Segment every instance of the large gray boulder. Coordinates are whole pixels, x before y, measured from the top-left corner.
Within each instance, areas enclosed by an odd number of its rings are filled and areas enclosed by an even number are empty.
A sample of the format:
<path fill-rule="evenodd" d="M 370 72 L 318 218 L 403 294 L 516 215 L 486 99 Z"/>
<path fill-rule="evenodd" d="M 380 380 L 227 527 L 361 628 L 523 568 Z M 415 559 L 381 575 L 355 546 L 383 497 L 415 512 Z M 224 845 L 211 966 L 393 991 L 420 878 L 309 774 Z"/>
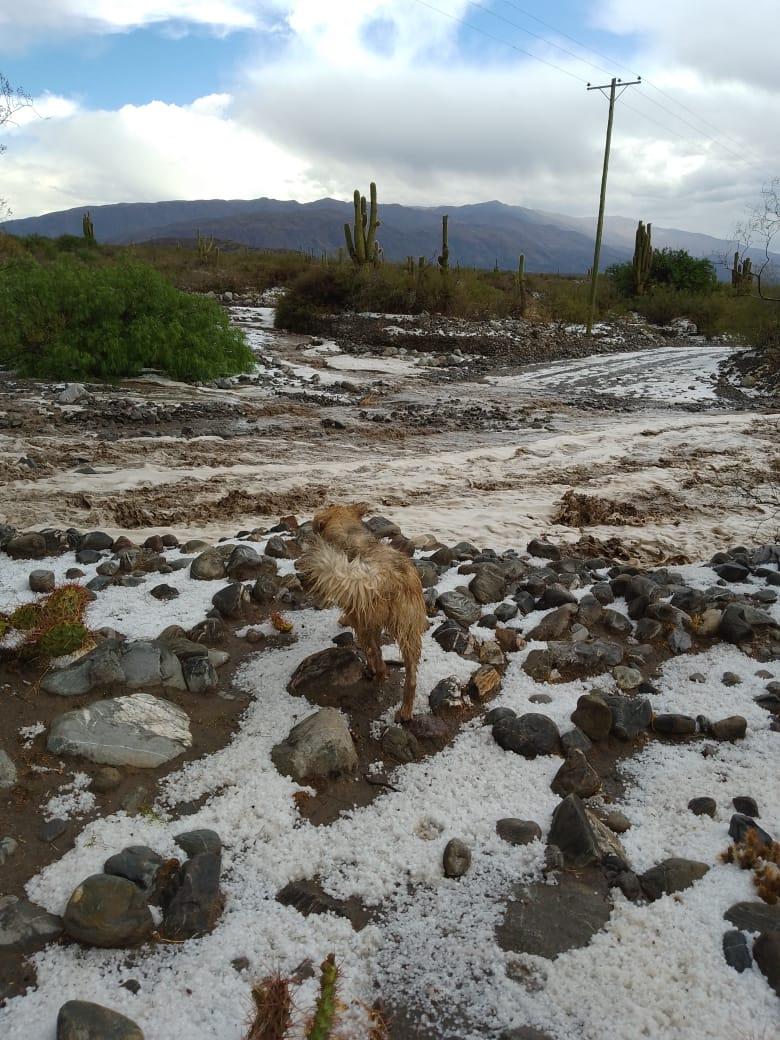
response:
<path fill-rule="evenodd" d="M 290 732 L 287 739 L 273 748 L 270 756 L 279 771 L 300 781 L 310 778 L 342 777 L 354 773 L 358 765 L 358 758 L 346 717 L 335 708 L 325 708 L 299 722 Z"/>
<path fill-rule="evenodd" d="M 182 754 L 192 743 L 188 715 L 177 706 L 148 694 L 141 693 L 100 701 L 88 707 L 64 713 L 53 721 L 46 746 L 51 753 L 84 757 L 94 762 L 112 765 L 127 765 L 145 768 L 154 768 Z"/>

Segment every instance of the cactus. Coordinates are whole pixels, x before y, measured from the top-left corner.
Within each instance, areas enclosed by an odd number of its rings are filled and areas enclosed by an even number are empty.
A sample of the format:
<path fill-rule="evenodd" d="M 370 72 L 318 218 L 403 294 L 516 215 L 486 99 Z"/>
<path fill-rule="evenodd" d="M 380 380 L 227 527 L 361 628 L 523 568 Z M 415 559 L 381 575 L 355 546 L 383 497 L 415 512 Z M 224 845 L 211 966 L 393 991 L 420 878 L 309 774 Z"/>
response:
<path fill-rule="evenodd" d="M 640 296 L 645 294 L 651 271 L 653 255 L 651 241 L 651 223 L 645 227 L 641 219 L 638 224 L 635 240 L 635 249 L 632 264 L 633 287 L 635 295 Z"/>
<path fill-rule="evenodd" d="M 197 245 L 198 256 L 202 261 L 206 262 L 213 256 L 218 260 L 219 254 L 213 235 L 206 238 L 201 236 L 199 229 L 196 229 Z"/>
<path fill-rule="evenodd" d="M 331 952 L 321 964 L 320 991 L 312 1022 L 306 1034 L 306 1040 L 331 1040 L 338 1008 L 336 993 L 338 977 L 338 969 L 335 962 L 335 955 Z"/>
<path fill-rule="evenodd" d="M 78 622 L 62 622 L 56 624 L 41 634 L 37 641 L 38 651 L 46 657 L 60 657 L 73 653 L 81 648 L 86 642 L 89 636 L 88 631 L 84 625 Z"/>
<path fill-rule="evenodd" d="M 731 272 L 731 280 L 732 286 L 736 289 L 739 294 L 746 294 L 750 292 L 752 281 L 752 262 L 750 258 L 746 257 L 740 262 L 738 250 L 734 255 L 734 260 Z"/>
<path fill-rule="evenodd" d="M 90 244 L 95 244 L 96 241 L 93 222 L 90 213 L 88 211 L 83 214 L 82 222 L 83 238 Z"/>
<path fill-rule="evenodd" d="M 520 253 L 518 263 L 518 269 L 516 277 L 516 284 L 518 303 L 518 308 L 521 316 L 525 316 L 527 303 L 525 273 L 525 255 Z"/>
<path fill-rule="evenodd" d="M 255 1007 L 255 1013 L 249 1031 L 243 1040 L 284 1040 L 289 1037 L 292 1020 L 293 1001 L 290 989 L 290 980 L 277 973 L 259 981 L 252 986 L 252 997 Z"/>
<path fill-rule="evenodd" d="M 380 248 L 376 240 L 376 231 L 379 226 L 376 183 L 370 182 L 370 211 L 365 196 L 361 196 L 359 190 L 355 189 L 353 197 L 354 211 L 354 232 L 346 222 L 344 226 L 346 244 L 350 257 L 356 266 L 371 264 L 377 265 L 380 260 Z"/>
<path fill-rule="evenodd" d="M 438 258 L 438 263 L 444 277 L 449 269 L 448 229 L 448 215 L 442 215 L 442 250 L 441 254 Z"/>

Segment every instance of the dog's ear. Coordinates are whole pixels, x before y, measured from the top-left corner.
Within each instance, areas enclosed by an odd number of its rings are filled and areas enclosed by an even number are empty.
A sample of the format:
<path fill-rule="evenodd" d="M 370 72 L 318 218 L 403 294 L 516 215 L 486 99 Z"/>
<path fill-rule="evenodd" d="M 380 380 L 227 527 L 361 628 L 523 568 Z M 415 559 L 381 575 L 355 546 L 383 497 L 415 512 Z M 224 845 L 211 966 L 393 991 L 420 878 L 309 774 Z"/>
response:
<path fill-rule="evenodd" d="M 354 516 L 356 520 L 361 520 L 368 511 L 367 505 L 361 503 L 350 504 L 348 508 L 350 513 Z"/>

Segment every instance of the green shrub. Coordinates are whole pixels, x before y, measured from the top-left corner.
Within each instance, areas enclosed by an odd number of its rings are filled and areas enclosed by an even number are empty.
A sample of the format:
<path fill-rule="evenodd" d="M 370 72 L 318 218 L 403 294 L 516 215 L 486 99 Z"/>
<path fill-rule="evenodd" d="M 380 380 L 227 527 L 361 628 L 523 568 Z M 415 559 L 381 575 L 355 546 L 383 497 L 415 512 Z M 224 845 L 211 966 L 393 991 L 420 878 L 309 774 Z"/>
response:
<path fill-rule="evenodd" d="M 248 370 L 253 358 L 241 332 L 231 327 L 226 312 L 212 300 L 181 293 L 153 268 L 127 260 L 99 266 L 85 264 L 75 257 L 62 255 L 45 265 L 28 258 L 13 260 L 0 270 L 0 362 L 27 376 L 54 379 L 114 378 L 138 374 L 145 368 L 156 368 L 177 379 L 210 379 Z"/>
<path fill-rule="evenodd" d="M 692 257 L 686 250 L 663 249 L 654 251 L 648 284 L 651 290 L 659 286 L 674 291 L 705 295 L 714 292 L 718 286 L 715 268 L 709 259 Z M 633 296 L 634 286 L 631 261 L 623 263 L 610 265 L 604 273 L 621 296 L 628 297 Z"/>

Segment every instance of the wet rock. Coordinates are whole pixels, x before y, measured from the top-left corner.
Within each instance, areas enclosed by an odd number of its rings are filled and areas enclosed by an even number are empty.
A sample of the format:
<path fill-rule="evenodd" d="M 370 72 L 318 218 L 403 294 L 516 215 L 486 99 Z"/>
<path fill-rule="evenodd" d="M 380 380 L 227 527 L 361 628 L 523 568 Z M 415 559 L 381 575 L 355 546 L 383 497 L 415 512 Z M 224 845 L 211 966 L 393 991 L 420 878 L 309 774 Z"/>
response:
<path fill-rule="evenodd" d="M 649 899 L 654 901 L 666 894 L 671 894 L 688 888 L 705 875 L 709 869 L 707 864 L 682 858 L 672 857 L 663 861 L 640 876 L 640 882 L 643 890 Z"/>
<path fill-rule="evenodd" d="M 221 852 L 203 852 L 186 861 L 181 870 L 178 887 L 165 911 L 161 934 L 167 940 L 180 941 L 207 934 L 212 931 L 221 912 L 223 902 L 219 887 L 221 864 Z"/>
<path fill-rule="evenodd" d="M 191 656 L 184 659 L 181 665 L 184 681 L 189 692 L 197 694 L 204 694 L 216 688 L 219 681 L 215 668 L 208 656 Z"/>
<path fill-rule="evenodd" d="M 239 618 L 243 617 L 251 601 L 250 589 L 239 582 L 234 582 L 220 589 L 212 598 L 212 604 L 222 617 L 229 618 Z"/>
<path fill-rule="evenodd" d="M 134 641 L 124 645 L 121 652 L 120 663 L 125 685 L 132 689 L 161 685 L 162 680 L 161 671 L 161 651 L 159 646 L 147 641 Z"/>
<path fill-rule="evenodd" d="M 31 902 L 9 895 L 0 897 L 0 950 L 6 948 L 23 949 L 29 944 L 58 937 L 62 932 L 62 919 L 51 914 Z"/>
<path fill-rule="evenodd" d="M 637 689 L 641 683 L 643 678 L 641 672 L 634 668 L 623 666 L 619 666 L 614 668 L 612 673 L 618 687 L 621 691 L 632 691 Z"/>
<path fill-rule="evenodd" d="M 516 712 L 511 708 L 500 706 L 502 707 L 496 707 L 487 712 L 483 721 L 483 725 L 492 725 L 504 719 L 513 718 L 517 717 Z"/>
<path fill-rule="evenodd" d="M 501 687 L 501 675 L 493 666 L 485 664 L 478 669 L 470 676 L 467 686 L 467 692 L 474 700 L 483 701 L 496 694 Z"/>
<path fill-rule="evenodd" d="M 741 974 L 752 966 L 753 961 L 745 934 L 737 929 L 733 929 L 725 932 L 722 939 L 722 946 L 725 959 L 728 965 Z"/>
<path fill-rule="evenodd" d="M 667 637 L 667 644 L 672 652 L 677 655 L 686 653 L 691 650 L 693 644 L 692 637 L 683 628 L 675 627 L 669 633 Z"/>
<path fill-rule="evenodd" d="M 631 821 L 621 812 L 617 810 L 611 810 L 605 819 L 606 826 L 614 833 L 622 834 L 628 831 L 631 827 Z"/>
<path fill-rule="evenodd" d="M 580 798 L 574 794 L 568 794 L 555 809 L 548 837 L 548 844 L 557 846 L 562 852 L 567 867 L 581 868 L 600 861 L 606 854 L 615 854 L 624 859 L 624 854 L 618 841 L 593 813 L 589 812 Z"/>
<path fill-rule="evenodd" d="M 224 579 L 226 572 L 226 559 L 217 549 L 209 548 L 195 558 L 190 567 L 190 577 L 199 580 L 215 580 Z"/>
<path fill-rule="evenodd" d="M 0 790 L 7 790 L 15 786 L 18 780 L 18 774 L 16 766 L 10 757 L 4 750 L 0 749 Z"/>
<path fill-rule="evenodd" d="M 553 792 L 563 797 L 573 793 L 584 799 L 593 795 L 600 789 L 601 784 L 599 776 L 590 765 L 582 751 L 575 749 L 569 751 L 565 760 L 553 779 L 550 786 Z"/>
<path fill-rule="evenodd" d="M 457 622 L 449 619 L 436 628 L 433 634 L 433 638 L 445 652 L 454 652 L 460 655 L 470 654 L 474 648 L 474 639 L 468 630 Z"/>
<path fill-rule="evenodd" d="M 477 622 L 481 615 L 480 604 L 466 591 L 453 590 L 442 594 L 437 599 L 437 605 L 447 617 L 467 627 Z"/>
<path fill-rule="evenodd" d="M 769 985 L 780 998 L 780 930 L 775 932 L 760 934 L 753 944 L 753 956 L 759 969 L 766 978 Z"/>
<path fill-rule="evenodd" d="M 8 556 L 14 559 L 40 559 L 47 555 L 46 541 L 43 535 L 36 532 L 27 532 L 14 535 L 5 543 L 4 550 Z"/>
<path fill-rule="evenodd" d="M 613 719 L 611 709 L 600 695 L 593 693 L 588 693 L 579 697 L 577 706 L 571 716 L 571 721 L 592 740 L 601 741 L 606 739 L 611 731 Z"/>
<path fill-rule="evenodd" d="M 418 715 L 405 724 L 405 728 L 416 737 L 418 741 L 428 742 L 440 749 L 450 740 L 454 732 L 454 726 L 443 719 L 432 715 Z"/>
<path fill-rule="evenodd" d="M 154 768 L 182 754 L 192 743 L 188 715 L 175 705 L 146 694 L 136 694 L 96 702 L 90 706 L 65 713 L 57 717 L 52 724 L 47 743 L 48 750 L 53 754 L 81 756 L 97 763 Z"/>
<path fill-rule="evenodd" d="M 532 759 L 540 755 L 554 754 L 559 749 L 560 739 L 558 729 L 552 719 L 540 714 L 528 713 L 519 717 L 502 719 L 493 726 L 492 734 L 496 742 L 504 749 L 521 755 L 526 758 Z"/>
<path fill-rule="evenodd" d="M 349 919 L 356 932 L 366 924 L 365 913 L 360 907 L 354 907 L 352 899 L 346 901 L 337 899 L 327 894 L 318 882 L 302 879 L 288 883 L 276 895 L 277 901 L 283 905 L 291 907 L 304 916 L 326 913 Z"/>
<path fill-rule="evenodd" d="M 397 726 L 391 726 L 386 729 L 382 736 L 380 744 L 385 755 L 402 763 L 414 761 L 421 756 L 421 750 L 417 739 L 405 728 Z"/>
<path fill-rule="evenodd" d="M 561 734 L 561 743 L 565 754 L 574 749 L 580 750 L 587 753 L 592 746 L 591 740 L 582 730 L 575 726 L 575 727 Z"/>
<path fill-rule="evenodd" d="M 727 671 L 723 675 L 721 680 L 723 684 L 728 687 L 734 687 L 742 684 L 742 680 L 739 675 L 731 671 Z"/>
<path fill-rule="evenodd" d="M 577 605 L 568 603 L 553 610 L 548 614 L 527 634 L 527 639 L 535 641 L 559 640 L 569 629 L 577 613 Z"/>
<path fill-rule="evenodd" d="M 54 590 L 55 586 L 55 575 L 53 571 L 49 570 L 35 570 L 30 573 L 28 580 L 29 588 L 36 593 L 48 593 Z"/>
<path fill-rule="evenodd" d="M 272 575 L 276 573 L 276 565 L 265 559 L 251 545 L 243 544 L 235 546 L 226 562 L 225 570 L 228 577 L 239 582 L 256 580 L 260 573 L 264 573 Z"/>
<path fill-rule="evenodd" d="M 110 766 L 106 766 L 97 771 L 92 778 L 89 785 L 89 789 L 96 793 L 106 793 L 118 787 L 122 779 L 120 772 L 115 768 Z"/>
<path fill-rule="evenodd" d="M 651 618 L 642 618 L 637 622 L 636 631 L 636 638 L 643 642 L 649 642 L 659 637 L 663 631 L 661 623 Z"/>
<path fill-rule="evenodd" d="M 496 832 L 500 838 L 510 844 L 517 845 L 525 845 L 542 838 L 542 832 L 540 827 L 535 821 L 528 821 L 512 818 L 505 818 L 497 821 Z"/>
<path fill-rule="evenodd" d="M 423 589 L 434 588 L 439 580 L 439 572 L 437 567 L 429 560 L 416 560 L 412 562 L 418 573 Z"/>
<path fill-rule="evenodd" d="M 458 838 L 453 838 L 446 845 L 443 855 L 443 866 L 445 878 L 461 878 L 469 869 L 471 862 L 471 852 L 468 846 Z"/>
<path fill-rule="evenodd" d="M 439 681 L 428 696 L 430 710 L 434 712 L 444 709 L 455 709 L 465 707 L 463 683 L 455 676 L 450 676 Z"/>
<path fill-rule="evenodd" d="M 6 836 L 0 839 L 0 867 L 18 850 L 18 843 L 11 836 Z"/>
<path fill-rule="evenodd" d="M 104 532 L 98 531 L 93 531 L 86 533 L 81 543 L 81 549 L 94 550 L 101 552 L 111 550 L 114 545 L 114 540 L 111 536 Z"/>
<path fill-rule="evenodd" d="M 527 551 L 530 555 L 554 561 L 561 560 L 561 553 L 558 547 L 542 540 L 538 539 L 532 539 L 528 544 Z"/>
<path fill-rule="evenodd" d="M 758 818 L 760 815 L 757 803 L 754 798 L 747 796 L 737 796 L 732 799 L 732 805 L 737 813 L 752 818 Z"/>
<path fill-rule="evenodd" d="M 612 713 L 612 734 L 620 740 L 629 741 L 633 740 L 650 727 L 652 720 L 652 708 L 648 698 L 636 696 L 630 697 L 605 693 L 604 698 Z"/>
<path fill-rule="evenodd" d="M 477 602 L 483 605 L 497 602 L 503 598 L 506 588 L 506 580 L 501 570 L 497 567 L 489 563 L 475 565 L 475 573 L 469 585 L 469 592 Z"/>
<path fill-rule="evenodd" d="M 162 857 L 147 846 L 138 845 L 125 848 L 119 853 L 108 858 L 104 865 L 104 873 L 110 875 L 124 878 L 130 881 L 146 893 L 152 890 L 159 869 L 164 862 Z"/>
<path fill-rule="evenodd" d="M 514 619 L 519 614 L 519 606 L 515 603 L 507 602 L 503 602 L 498 604 L 494 612 L 497 621 L 504 622 Z"/>
<path fill-rule="evenodd" d="M 150 595 L 160 601 L 167 602 L 179 597 L 179 590 L 172 586 L 163 583 L 154 587 L 150 591 Z"/>
<path fill-rule="evenodd" d="M 94 549 L 82 548 L 75 555 L 76 562 L 83 565 L 93 565 L 99 563 L 102 558 L 102 553 Z M 91 583 L 89 583 L 87 587 L 91 587 Z"/>
<path fill-rule="evenodd" d="M 279 771 L 300 781 L 307 778 L 348 776 L 354 773 L 359 762 L 346 718 L 337 709 L 325 708 L 309 716 L 293 727 L 285 741 L 275 746 L 271 753 L 272 760 Z"/>
<path fill-rule="evenodd" d="M 497 929 L 497 937 L 502 949 L 551 959 L 568 950 L 587 946 L 593 936 L 607 924 L 612 910 L 606 883 L 597 875 L 584 880 L 564 872 L 556 885 L 539 883 L 517 886 L 506 911 L 504 919 Z"/>
<path fill-rule="evenodd" d="M 193 858 L 202 853 L 221 853 L 222 847 L 222 842 L 218 833 L 210 829 L 205 828 L 181 833 L 174 838 L 175 844 L 184 851 L 188 857 Z"/>
<path fill-rule="evenodd" d="M 68 936 L 88 945 L 111 948 L 121 948 L 141 944 L 150 935 L 154 927 L 153 919 L 144 895 L 136 885 L 124 878 L 100 873 L 88 878 L 78 886 L 70 897 L 63 916 L 63 926 Z"/>
<path fill-rule="evenodd" d="M 84 1001 L 70 1000 L 62 1006 L 58 1014 L 56 1040 L 144 1040 L 144 1033 L 134 1022 L 125 1016 L 100 1005 Z"/>
<path fill-rule="evenodd" d="M 42 826 L 39 833 L 40 838 L 43 842 L 50 843 L 55 841 L 65 833 L 68 827 L 67 821 L 57 818 L 46 821 Z"/>
<path fill-rule="evenodd" d="M 729 836 L 737 843 L 742 842 L 746 839 L 748 832 L 753 832 L 764 845 L 771 845 L 773 840 L 771 835 L 759 825 L 755 821 L 752 817 L 740 813 L 736 813 L 731 816 L 729 827 Z"/>
<path fill-rule="evenodd" d="M 264 552 L 268 556 L 275 559 L 285 559 L 290 558 L 287 542 L 277 534 L 267 540 Z"/>
<path fill-rule="evenodd" d="M 718 576 L 729 583 L 744 583 L 749 579 L 750 573 L 749 568 L 735 562 L 729 562 L 716 566 L 713 569 Z"/>
<path fill-rule="evenodd" d="M 291 694 L 308 696 L 341 689 L 361 681 L 366 675 L 364 660 L 355 645 L 340 647 L 331 647 L 311 655 L 299 664 L 288 683 L 288 689 Z"/>
<path fill-rule="evenodd" d="M 609 608 L 605 608 L 602 614 L 601 622 L 607 629 L 619 635 L 628 635 L 631 631 L 631 622 L 625 615 L 616 610 Z"/>
<path fill-rule="evenodd" d="M 737 928 L 746 932 L 758 933 L 765 932 L 780 932 L 780 903 L 772 905 L 761 902 L 746 901 L 734 904 L 724 913 L 724 918 Z"/>
<path fill-rule="evenodd" d="M 726 641 L 736 644 L 752 640 L 755 628 L 774 626 L 777 624 L 769 613 L 765 611 L 742 604 L 731 603 L 724 609 L 718 631 L 719 635 Z"/>
<path fill-rule="evenodd" d="M 546 610 L 560 607 L 564 605 L 578 605 L 577 597 L 569 590 L 559 583 L 553 583 L 546 587 L 539 598 L 538 609 Z"/>
<path fill-rule="evenodd" d="M 747 725 L 746 718 L 739 716 L 731 716 L 712 723 L 709 734 L 713 739 L 720 741 L 732 741 L 744 738 L 746 734 Z"/>
<path fill-rule="evenodd" d="M 688 716 L 677 714 L 663 714 L 655 717 L 653 721 L 653 727 L 656 732 L 666 735 L 675 736 L 690 736 L 696 733 L 696 720 Z"/>
<path fill-rule="evenodd" d="M 714 819 L 717 807 L 715 799 L 705 796 L 692 798 L 688 804 L 688 809 L 695 815 L 699 816 L 706 815 Z"/>

